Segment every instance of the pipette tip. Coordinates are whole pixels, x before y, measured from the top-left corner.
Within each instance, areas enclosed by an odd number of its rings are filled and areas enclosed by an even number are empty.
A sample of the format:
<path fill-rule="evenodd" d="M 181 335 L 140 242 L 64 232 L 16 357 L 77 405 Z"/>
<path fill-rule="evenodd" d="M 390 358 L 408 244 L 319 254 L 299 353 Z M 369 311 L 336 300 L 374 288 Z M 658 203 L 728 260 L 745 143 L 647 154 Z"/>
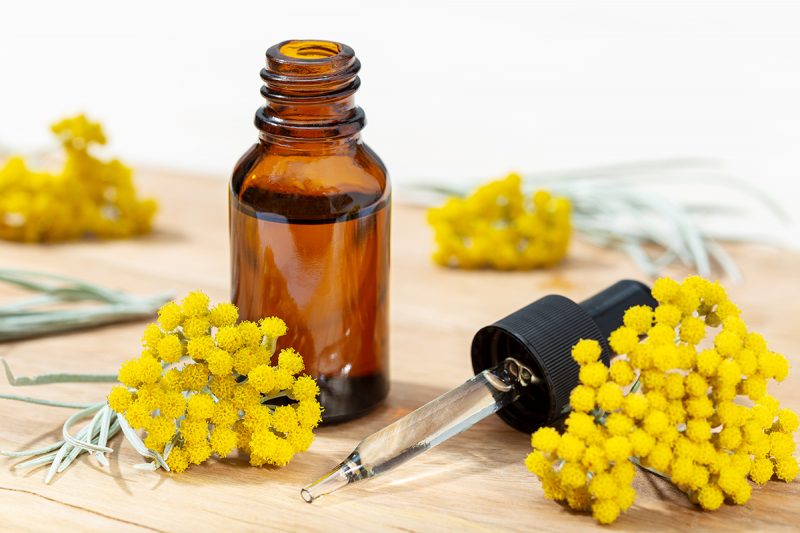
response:
<path fill-rule="evenodd" d="M 358 468 L 352 461 L 346 460 L 326 475 L 312 483 L 301 489 L 300 494 L 304 501 L 311 503 L 320 497 L 335 491 L 354 481 L 353 476 L 353 467 Z"/>

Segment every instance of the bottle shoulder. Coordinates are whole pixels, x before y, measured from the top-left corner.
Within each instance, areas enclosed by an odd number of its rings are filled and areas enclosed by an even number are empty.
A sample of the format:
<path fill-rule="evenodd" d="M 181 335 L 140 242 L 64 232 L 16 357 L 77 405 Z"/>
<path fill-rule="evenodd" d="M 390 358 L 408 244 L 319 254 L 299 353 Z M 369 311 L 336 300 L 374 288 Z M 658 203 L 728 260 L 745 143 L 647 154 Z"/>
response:
<path fill-rule="evenodd" d="M 347 150 L 321 154 L 316 152 L 295 150 L 290 152 L 262 143 L 256 143 L 241 157 L 234 170 L 231 182 L 231 195 L 244 210 L 281 216 L 291 219 L 318 219 L 339 218 L 343 216 L 358 216 L 364 210 L 372 210 L 381 206 L 388 201 L 390 186 L 386 167 L 374 151 L 363 143 L 356 144 Z"/>

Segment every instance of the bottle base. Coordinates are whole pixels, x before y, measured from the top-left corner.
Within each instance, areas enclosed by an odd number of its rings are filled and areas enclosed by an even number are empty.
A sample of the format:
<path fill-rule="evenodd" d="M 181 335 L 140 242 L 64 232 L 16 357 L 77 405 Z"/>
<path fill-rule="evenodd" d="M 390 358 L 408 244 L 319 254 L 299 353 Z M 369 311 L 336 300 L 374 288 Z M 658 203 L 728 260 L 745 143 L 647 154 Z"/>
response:
<path fill-rule="evenodd" d="M 334 377 L 320 376 L 316 379 L 320 389 L 319 400 L 323 407 L 322 424 L 326 425 L 344 422 L 358 418 L 365 415 L 374 409 L 388 395 L 389 383 L 387 376 L 383 374 L 374 374 L 366 376 L 347 377 Z"/>

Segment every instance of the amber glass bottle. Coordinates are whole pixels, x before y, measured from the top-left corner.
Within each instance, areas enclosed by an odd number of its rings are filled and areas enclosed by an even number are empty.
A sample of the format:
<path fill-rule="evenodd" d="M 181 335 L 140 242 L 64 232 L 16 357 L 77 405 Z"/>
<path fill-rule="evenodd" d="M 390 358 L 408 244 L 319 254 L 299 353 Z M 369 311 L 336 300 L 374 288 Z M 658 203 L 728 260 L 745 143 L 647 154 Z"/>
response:
<path fill-rule="evenodd" d="M 266 105 L 258 110 L 255 120 L 261 138 L 237 162 L 230 186 L 230 226 L 232 269 L 232 297 L 243 319 L 254 320 L 273 315 L 283 318 L 290 329 L 281 344 L 296 348 L 304 357 L 307 372 L 319 380 L 325 423 L 358 417 L 376 405 L 388 392 L 388 310 L 390 187 L 386 169 L 376 154 L 361 140 L 360 132 L 365 124 L 365 113 L 354 103 L 354 93 L 358 88 L 360 63 L 349 46 L 333 42 L 299 40 L 280 43 L 267 50 L 267 67 L 261 71 Z"/>

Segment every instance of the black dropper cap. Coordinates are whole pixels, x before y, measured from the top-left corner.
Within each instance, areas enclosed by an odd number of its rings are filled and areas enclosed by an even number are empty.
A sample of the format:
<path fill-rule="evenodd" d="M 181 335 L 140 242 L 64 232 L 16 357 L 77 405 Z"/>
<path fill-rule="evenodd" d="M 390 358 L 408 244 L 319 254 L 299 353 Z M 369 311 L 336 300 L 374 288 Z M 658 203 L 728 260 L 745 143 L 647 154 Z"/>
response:
<path fill-rule="evenodd" d="M 631 306 L 644 305 L 655 307 L 656 303 L 646 285 L 632 280 L 621 280 L 580 304 L 560 295 L 546 296 L 494 323 L 479 330 L 473 339 L 471 353 L 473 367 L 475 374 L 499 364 L 508 357 L 514 357 L 531 369 L 538 378 L 538 382 L 522 389 L 520 399 L 497 412 L 501 418 L 516 429 L 530 433 L 542 426 L 555 424 L 569 411 L 569 393 L 578 383 L 579 366 L 571 359 L 571 347 L 581 339 L 595 339 L 601 344 L 603 362 L 608 366 L 611 354 L 607 341 L 609 334 L 621 325 L 625 310 Z"/>

